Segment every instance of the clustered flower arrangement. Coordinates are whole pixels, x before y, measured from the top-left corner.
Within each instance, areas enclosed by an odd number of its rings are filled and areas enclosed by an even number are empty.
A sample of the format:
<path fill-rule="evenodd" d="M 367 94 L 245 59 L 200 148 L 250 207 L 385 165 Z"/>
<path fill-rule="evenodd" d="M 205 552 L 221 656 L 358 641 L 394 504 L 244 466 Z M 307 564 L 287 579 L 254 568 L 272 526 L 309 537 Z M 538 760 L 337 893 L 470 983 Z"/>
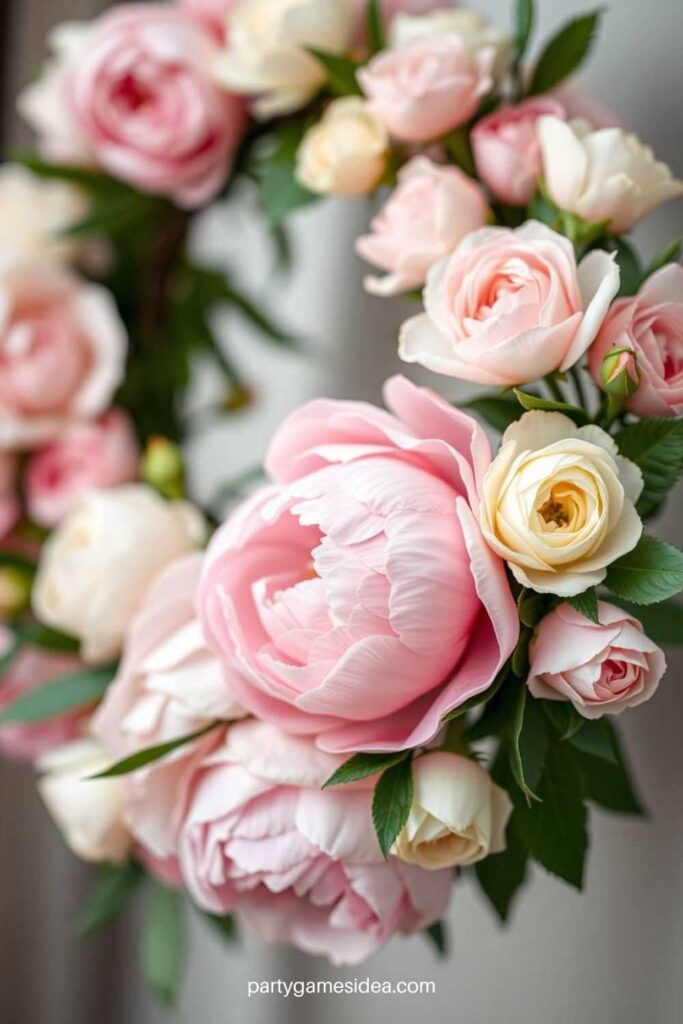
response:
<path fill-rule="evenodd" d="M 101 877 L 78 921 L 84 934 L 110 921 L 144 880 L 149 899 L 141 944 L 143 969 L 160 997 L 172 999 L 180 977 L 185 899 L 228 937 L 237 926 L 339 963 L 358 963 L 394 935 L 423 931 L 443 949 L 443 918 L 459 873 L 470 870 L 503 920 L 533 861 L 580 889 L 588 844 L 587 803 L 628 815 L 641 813 L 613 717 L 653 696 L 666 668 L 658 643 L 682 634 L 683 553 L 644 530 L 683 471 L 683 276 L 677 242 L 644 267 L 627 237 L 657 204 L 683 194 L 683 183 L 570 79 L 588 52 L 601 15 L 578 16 L 528 60 L 534 17 L 533 0 L 518 0 L 514 35 L 498 31 L 473 12 L 423 0 L 181 0 L 116 6 L 89 25 L 65 25 L 53 34 L 51 59 L 19 104 L 40 138 L 38 152 L 0 170 L 0 601 L 3 610 L 0 742 L 6 752 L 35 760 L 44 802 L 74 853 L 101 866 Z M 226 410 L 247 401 L 248 390 L 210 330 L 213 306 L 231 303 L 277 341 L 280 332 L 224 275 L 193 262 L 187 242 L 194 215 L 248 176 L 280 243 L 291 211 L 322 196 L 382 194 L 383 203 L 357 251 L 385 276 L 368 276 L 365 287 L 379 297 L 413 292 L 421 310 L 400 329 L 401 358 L 490 390 L 460 408 L 399 376 L 385 385 L 387 411 L 352 401 L 314 400 L 290 416 L 276 433 L 266 459 L 267 480 L 217 524 L 188 500 L 178 442 L 187 435 L 184 396 L 195 357 L 208 354 L 227 381 Z M 494 451 L 477 417 L 503 436 Z"/>

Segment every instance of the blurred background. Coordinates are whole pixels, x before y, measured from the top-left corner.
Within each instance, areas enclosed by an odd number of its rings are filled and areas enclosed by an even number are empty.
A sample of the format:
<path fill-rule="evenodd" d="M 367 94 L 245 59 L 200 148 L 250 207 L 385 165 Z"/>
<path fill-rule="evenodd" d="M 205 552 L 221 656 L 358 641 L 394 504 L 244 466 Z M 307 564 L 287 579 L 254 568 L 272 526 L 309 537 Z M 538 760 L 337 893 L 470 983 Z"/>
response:
<path fill-rule="evenodd" d="M 0 763 L 0 1022 L 11 1024 L 159 1024 L 172 1020 L 206 1024 L 371 1023 L 381 1014 L 403 1024 L 420 1017 L 471 1024 L 679 1024 L 683 1002 L 683 884 L 683 742 L 683 657 L 671 652 L 669 672 L 655 700 L 622 718 L 627 745 L 651 818 L 633 821 L 592 813 L 592 849 L 583 897 L 538 870 L 520 900 L 510 928 L 501 929 L 467 880 L 458 887 L 449 918 L 453 943 L 450 958 L 438 962 L 422 937 L 396 941 L 361 967 L 346 971 L 290 951 L 268 949 L 254 942 L 228 947 L 199 921 L 192 922 L 191 951 L 180 1004 L 174 1012 L 161 1010 L 143 988 L 136 969 L 136 928 L 130 919 L 81 944 L 72 933 L 79 902 L 93 878 L 65 849 L 38 801 L 30 768 Z M 191 468 L 197 495 L 208 500 L 222 484 L 259 463 L 270 433 L 287 411 L 314 394 L 380 400 L 382 380 L 400 367 L 395 354 L 396 330 L 404 312 L 398 303 L 369 299 L 362 290 L 363 267 L 353 254 L 353 241 L 365 226 L 371 209 L 364 203 L 325 203 L 294 216 L 295 263 L 288 278 L 276 279 L 264 230 L 246 193 L 204 216 L 193 243 L 211 261 L 239 267 L 245 284 L 295 332 L 315 343 L 315 358 L 306 359 L 276 350 L 227 319 L 220 323 L 256 392 L 255 406 L 190 441 Z M 682 0 L 611 0 L 599 41 L 583 80 L 681 176 L 683 172 L 683 72 L 680 61 L 683 20 Z M 46 32 L 60 21 L 91 17 L 108 4 L 95 0 L 0 0 L 0 135 L 4 159 L 31 141 L 14 112 L 14 96 L 35 74 L 44 55 Z M 247 996 L 247 981 L 353 978 L 435 980 L 437 994 L 419 996 Z M 639 233 L 638 240 L 647 258 L 683 229 L 683 203 L 663 208 Z M 538 0 L 539 35 L 589 5 L 586 0 Z M 683 545 L 683 494 L 672 500 L 660 529 Z M 510 24 L 513 0 L 481 0 L 476 6 L 502 25 Z M 196 401 L 213 381 L 202 380 Z"/>

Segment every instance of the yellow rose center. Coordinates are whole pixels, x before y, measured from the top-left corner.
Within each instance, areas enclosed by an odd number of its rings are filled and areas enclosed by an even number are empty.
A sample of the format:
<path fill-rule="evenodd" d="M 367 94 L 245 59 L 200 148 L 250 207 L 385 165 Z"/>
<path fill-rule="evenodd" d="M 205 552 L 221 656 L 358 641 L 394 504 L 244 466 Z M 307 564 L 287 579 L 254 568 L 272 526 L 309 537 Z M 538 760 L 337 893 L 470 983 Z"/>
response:
<path fill-rule="evenodd" d="M 549 494 L 537 510 L 544 526 L 552 530 L 576 531 L 582 528 L 586 519 L 586 494 L 575 484 L 567 482 L 561 482 L 552 486 Z"/>

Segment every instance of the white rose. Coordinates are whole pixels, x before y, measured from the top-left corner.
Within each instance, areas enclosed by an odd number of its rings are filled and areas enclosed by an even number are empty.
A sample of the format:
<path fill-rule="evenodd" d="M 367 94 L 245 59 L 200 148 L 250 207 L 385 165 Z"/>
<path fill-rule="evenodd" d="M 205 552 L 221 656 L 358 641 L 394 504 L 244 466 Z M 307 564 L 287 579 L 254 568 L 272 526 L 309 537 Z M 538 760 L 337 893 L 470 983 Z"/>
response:
<path fill-rule="evenodd" d="M 431 870 L 476 863 L 488 855 L 505 850 L 505 830 L 512 807 L 509 797 L 476 762 L 447 751 L 435 751 L 415 759 L 412 764 L 413 800 L 407 821 L 394 843 L 392 852 L 403 861 Z"/>
<path fill-rule="evenodd" d="M 116 656 L 120 651 L 125 630 L 156 575 L 170 562 L 194 549 L 204 540 L 205 522 L 197 509 L 185 502 L 168 502 L 146 485 L 129 485 L 91 493 L 68 514 L 43 547 L 33 594 L 34 611 L 39 621 L 81 640 L 82 656 L 87 662 L 99 662 Z"/>
<path fill-rule="evenodd" d="M 492 49 L 495 53 L 493 68 L 496 79 L 508 70 L 513 52 L 512 40 L 510 36 L 492 25 L 482 16 L 476 12 L 464 9 L 454 9 L 443 7 L 422 15 L 398 14 L 391 24 L 389 35 L 389 42 L 392 48 L 400 46 L 417 38 L 430 35 L 457 34 L 471 55 L 482 49 Z"/>
<path fill-rule="evenodd" d="M 503 436 L 501 448 L 484 478 L 481 513 L 482 532 L 491 547 L 509 563 L 513 575 L 523 585 L 542 593 L 573 596 L 603 581 L 607 566 L 637 545 L 643 527 L 634 505 L 644 485 L 639 468 L 619 455 L 615 441 L 606 433 L 594 425 L 579 428 L 563 414 L 531 411 L 509 427 Z"/>
<path fill-rule="evenodd" d="M 229 18 L 229 35 L 227 48 L 215 64 L 215 75 L 222 84 L 235 92 L 257 97 L 253 109 L 257 117 L 264 119 L 297 110 L 306 104 L 322 84 L 325 76 L 321 65 L 307 50 L 312 48 L 334 53 L 343 53 L 350 43 L 353 23 L 353 9 L 347 0 L 238 0 Z"/>
<path fill-rule="evenodd" d="M 617 232 L 628 231 L 659 204 L 683 194 L 683 182 L 675 179 L 666 163 L 657 161 L 651 148 L 641 143 L 637 136 L 618 127 L 611 127 L 594 130 L 587 121 L 579 119 L 567 123 L 553 116 L 542 116 L 537 123 L 542 155 L 544 180 L 549 196 L 561 210 L 575 214 L 589 222 L 609 221 L 610 230 Z"/>
<path fill-rule="evenodd" d="M 58 747 L 38 761 L 38 770 L 43 774 L 38 783 L 39 792 L 51 816 L 60 830 L 69 848 L 80 858 L 87 861 L 121 863 L 127 858 L 132 840 L 124 821 L 124 786 L 121 778 L 94 779 L 90 777 L 108 768 L 112 760 L 94 740 L 83 738 Z"/>
<path fill-rule="evenodd" d="M 296 176 L 301 184 L 313 191 L 328 195 L 353 196 L 366 194 L 378 184 L 385 171 L 388 136 L 385 126 L 366 101 L 357 97 L 344 97 L 332 102 L 319 122 L 306 132 L 297 154 Z"/>
<path fill-rule="evenodd" d="M 64 230 L 84 219 L 90 206 L 82 192 L 65 182 L 43 179 L 17 163 L 0 166 L 0 266 L 45 259 L 60 262 L 67 262 L 77 257 L 81 244 L 74 238 L 58 237 Z"/>

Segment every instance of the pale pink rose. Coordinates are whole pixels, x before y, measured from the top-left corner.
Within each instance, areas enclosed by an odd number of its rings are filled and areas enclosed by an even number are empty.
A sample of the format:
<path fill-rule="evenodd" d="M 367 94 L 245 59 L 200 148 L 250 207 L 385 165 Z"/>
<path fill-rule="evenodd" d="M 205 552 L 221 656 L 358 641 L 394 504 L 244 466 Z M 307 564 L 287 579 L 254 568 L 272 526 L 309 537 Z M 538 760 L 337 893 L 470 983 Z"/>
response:
<path fill-rule="evenodd" d="M 4 539 L 10 532 L 16 523 L 20 515 L 20 505 L 16 481 L 17 465 L 15 456 L 0 449 L 0 540 Z"/>
<path fill-rule="evenodd" d="M 59 436 L 71 421 L 96 417 L 106 408 L 123 375 L 127 347 L 126 333 L 110 294 L 102 287 L 85 282 L 69 270 L 46 264 L 27 264 L 0 272 L 0 448 L 30 448 Z"/>
<path fill-rule="evenodd" d="M 194 783 L 192 797 L 180 835 L 179 858 L 184 880 L 197 904 L 214 914 L 234 912 L 239 923 L 255 931 L 266 942 L 290 944 L 310 954 L 325 955 L 335 964 L 358 964 L 396 933 L 413 933 L 439 920 L 446 909 L 452 886 L 451 870 L 428 871 L 393 858 L 383 860 L 372 824 L 371 804 L 375 778 L 359 784 L 322 790 L 322 785 L 343 760 L 320 752 L 309 739 L 286 735 L 267 723 L 251 720 L 229 727 L 224 745 L 207 758 Z"/>
<path fill-rule="evenodd" d="M 537 188 L 542 169 L 542 160 L 536 126 L 537 118 L 545 114 L 552 114 L 561 118 L 565 116 L 562 104 L 549 97 L 530 98 L 514 106 L 503 106 L 478 121 L 470 135 L 476 167 L 479 176 L 495 197 L 504 203 L 514 206 L 526 206 L 531 200 Z"/>
<path fill-rule="evenodd" d="M 220 527 L 207 551 L 197 607 L 213 650 L 239 670 L 234 690 L 247 709 L 290 731 L 315 734 L 320 748 L 338 751 L 402 749 L 425 743 L 437 733 L 444 714 L 487 688 L 515 645 L 519 624 L 501 562 L 482 540 L 476 517 L 482 479 L 491 459 L 488 441 L 475 421 L 432 393 L 398 376 L 387 383 L 384 395 L 395 416 L 364 403 L 322 400 L 307 404 L 284 421 L 272 443 L 266 465 L 274 484 L 257 492 Z"/>
<path fill-rule="evenodd" d="M 82 731 L 91 708 L 67 713 L 44 721 L 22 724 L 8 724 L 0 726 L 0 751 L 7 757 L 32 760 L 77 737 Z M 77 657 L 47 651 L 31 647 L 24 647 L 14 658 L 0 678 L 0 711 L 4 711 L 18 698 L 82 667 Z M 13 634 L 0 623 L 0 657 L 9 652 L 14 642 Z"/>
<path fill-rule="evenodd" d="M 137 476 L 140 453 L 132 422 L 124 411 L 112 409 L 97 420 L 71 424 L 59 438 L 32 455 L 26 468 L 25 485 L 28 514 L 33 521 L 44 527 L 54 527 L 64 516 L 89 490 L 110 487 L 133 481 Z"/>
<path fill-rule="evenodd" d="M 178 0 L 178 5 L 182 11 L 204 28 L 213 33 L 222 44 L 226 41 L 228 29 L 228 19 L 238 0 Z"/>
<path fill-rule="evenodd" d="M 431 266 L 449 253 L 470 232 L 485 225 L 489 208 L 481 187 L 456 167 L 440 166 L 422 155 L 409 161 L 398 174 L 398 185 L 371 224 L 371 233 L 358 239 L 356 245 L 357 252 L 369 262 L 388 272 L 385 278 L 366 277 L 365 288 L 375 295 L 390 296 L 422 285 Z"/>
<path fill-rule="evenodd" d="M 181 207 L 194 208 L 210 201 L 224 183 L 246 124 L 243 103 L 211 81 L 211 67 L 218 51 L 217 40 L 172 5 L 148 3 L 118 5 L 89 24 L 66 24 L 53 33 L 54 60 L 47 65 L 44 75 L 24 92 L 20 100 L 21 111 L 39 135 L 41 152 L 55 160 L 92 163 L 143 191 L 170 196 Z"/>
<path fill-rule="evenodd" d="M 529 689 L 533 696 L 545 699 L 570 701 L 582 716 L 589 719 L 599 718 L 604 714 L 617 714 L 629 707 L 634 707 L 648 700 L 655 692 L 666 668 L 664 653 L 644 633 L 640 623 L 621 609 L 600 600 L 598 604 L 600 625 L 595 624 L 568 605 L 562 604 L 541 621 L 530 649 Z"/>
<path fill-rule="evenodd" d="M 195 733 L 216 720 L 231 720 L 244 714 L 226 683 L 226 676 L 216 658 L 207 649 L 193 607 L 201 566 L 201 555 L 196 554 L 175 561 L 157 577 L 128 628 L 120 668 L 92 722 L 92 731 L 114 761 L 149 747 Z M 159 762 L 124 777 L 126 817 L 131 832 L 153 857 L 163 860 L 174 855 L 176 831 L 184 808 L 193 765 L 216 744 L 216 731 L 183 746 Z"/>
<path fill-rule="evenodd" d="M 628 410 L 641 417 L 670 417 L 683 415 L 683 267 L 677 264 L 670 264 L 661 268 L 645 281 L 636 296 L 619 300 L 613 305 L 589 354 L 589 370 L 600 387 L 602 362 L 612 348 L 631 348 L 635 354 L 640 375 L 640 385 L 634 394 L 627 399 L 625 405 Z"/>
<path fill-rule="evenodd" d="M 425 142 L 443 135 L 467 121 L 476 111 L 482 98 L 492 87 L 495 50 L 486 46 L 472 53 L 458 34 L 420 36 L 394 49 L 382 51 L 357 73 L 358 82 L 374 108 L 394 137 L 406 142 Z"/>
<path fill-rule="evenodd" d="M 531 220 L 518 229 L 486 227 L 468 236 L 451 255 L 438 263 L 429 271 L 424 297 L 425 312 L 404 322 L 400 335 L 400 357 L 407 362 L 418 363 L 438 373 L 481 384 L 506 387 L 535 380 L 555 370 L 566 370 L 579 360 L 593 340 L 619 287 L 619 272 L 613 256 L 599 250 L 592 251 L 577 265 L 572 242 L 540 223 Z"/>

